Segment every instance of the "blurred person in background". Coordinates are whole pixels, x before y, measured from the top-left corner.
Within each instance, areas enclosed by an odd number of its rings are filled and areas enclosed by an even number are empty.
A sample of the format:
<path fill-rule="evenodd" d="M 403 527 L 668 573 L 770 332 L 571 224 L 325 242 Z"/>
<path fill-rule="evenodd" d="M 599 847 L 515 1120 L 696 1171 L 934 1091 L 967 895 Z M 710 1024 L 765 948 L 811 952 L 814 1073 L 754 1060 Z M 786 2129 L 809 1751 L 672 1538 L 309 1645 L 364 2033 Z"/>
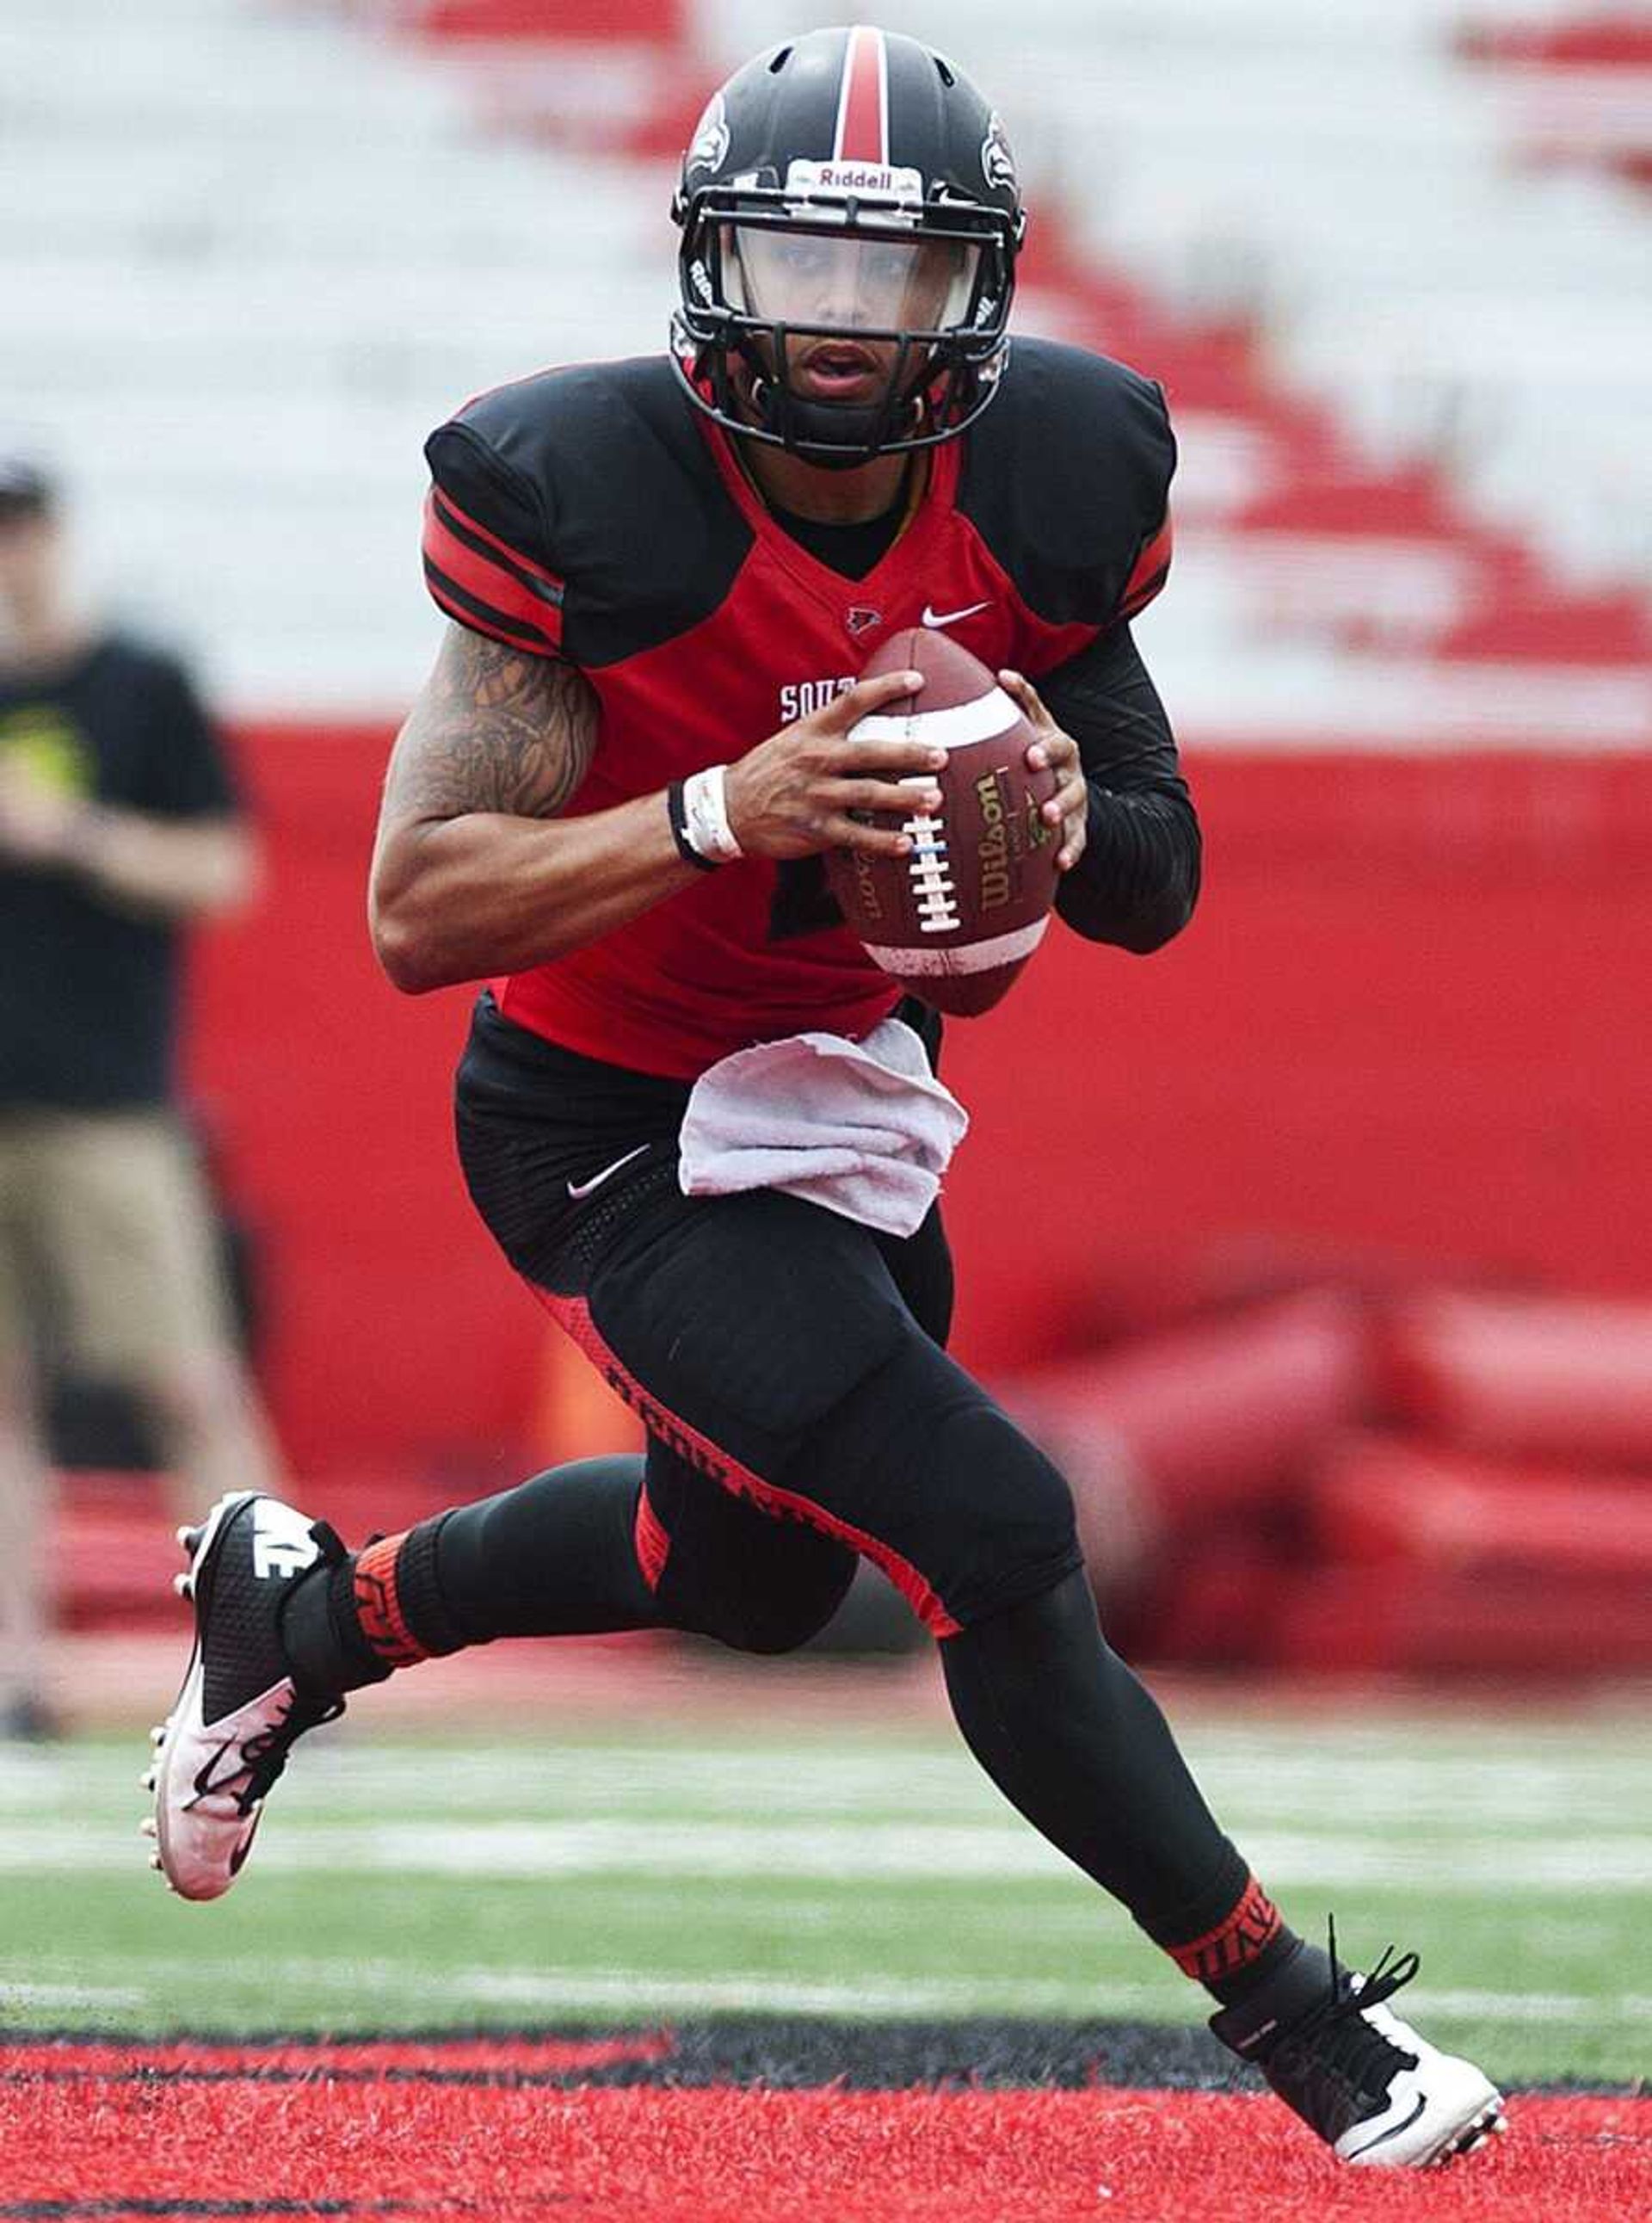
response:
<path fill-rule="evenodd" d="M 460 1073 L 459 1150 L 473 1199 L 507 1257 L 649 1425 L 649 1454 L 573 1464 L 349 1552 L 325 1523 L 248 1490 L 183 1532 L 198 1642 L 153 1771 L 157 1865 L 185 1897 L 216 1899 L 236 1881 L 294 1740 L 397 1668 L 498 1638 L 673 1627 L 759 1655 L 804 1644 L 839 1605 L 861 1552 L 889 1571 L 932 1631 L 964 1741 L 1014 1806 L 1128 1911 L 1217 2006 L 1210 2026 L 1349 2163 L 1419 2167 L 1482 2144 L 1500 2120 L 1500 2095 L 1473 2064 L 1441 2053 L 1387 2006 L 1418 1967 L 1410 1953 L 1357 1974 L 1294 1931 L 1204 1803 L 1156 1701 L 1102 1638 L 1065 1479 L 947 1355 L 952 1263 L 931 1190 L 887 1215 L 863 1191 L 788 1194 L 777 1157 L 820 1174 L 844 1125 L 920 1133 L 935 1114 L 937 1014 L 908 1001 L 823 898 L 825 853 L 910 854 L 909 814 L 939 810 L 945 749 L 883 710 L 922 681 L 897 671 L 856 681 L 876 633 L 921 625 L 964 637 L 1034 727 L 1027 760 L 1057 774 L 1044 822 L 1066 878 L 1057 908 L 1081 935 L 1147 954 L 1186 923 L 1198 891 L 1199 834 L 1167 719 L 1129 633 L 1167 572 L 1172 440 L 1162 391 L 1121 363 L 1006 331 L 1024 211 L 1000 119 L 965 77 L 919 42 L 864 27 L 815 31 L 755 59 L 713 99 L 686 157 L 677 203 L 682 293 L 673 355 L 549 372 L 483 394 L 431 438 L 425 576 L 453 625 L 391 759 L 371 888 L 375 947 L 403 989 L 487 979 Z M 799 1029 L 831 1036 L 838 1078 L 800 1077 Z M 1050 1166 L 1077 1197 L 1112 1168 Z"/>
<path fill-rule="evenodd" d="M 237 1348 L 210 1206 L 175 1100 L 174 1049 L 182 941 L 189 923 L 240 904 L 253 885 L 255 855 L 221 745 L 185 674 L 172 658 L 85 615 L 73 589 L 57 486 L 37 457 L 0 448 L 0 1736 L 51 1733 L 44 1670 L 49 1617 L 46 1540 L 50 1497 L 41 1360 L 43 1345 L 140 1395 L 184 1496 L 278 1481 L 271 1436 Z"/>

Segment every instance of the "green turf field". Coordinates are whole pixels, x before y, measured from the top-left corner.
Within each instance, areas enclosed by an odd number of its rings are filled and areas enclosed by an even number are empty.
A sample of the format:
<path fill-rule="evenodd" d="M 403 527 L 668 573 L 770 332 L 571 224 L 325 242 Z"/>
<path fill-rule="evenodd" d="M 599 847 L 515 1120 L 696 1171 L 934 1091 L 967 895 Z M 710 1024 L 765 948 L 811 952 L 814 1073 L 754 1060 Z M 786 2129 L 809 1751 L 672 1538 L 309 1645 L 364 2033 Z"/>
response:
<path fill-rule="evenodd" d="M 966 2012 L 1191 2020 L 1199 1999 L 1112 1908 L 1012 1815 L 956 1747 L 928 1729 L 732 1733 L 689 1726 L 494 1743 L 376 1737 L 366 1703 L 347 1725 L 307 1741 L 274 1794 L 249 1872 L 229 1900 L 201 1908 L 173 1901 L 144 1865 L 141 1740 L 0 1752 L 0 2021 L 13 2028 L 304 2031 L 621 2021 L 719 2011 L 934 2017 Z M 1366 1962 L 1391 1940 L 1424 1955 L 1404 2010 L 1506 2078 L 1635 2078 L 1652 2060 L 1652 1775 L 1632 1713 L 1546 1721 L 1302 1713 L 1278 1725 L 1248 1715 L 1195 1711 L 1183 1735 L 1212 1802 L 1300 1928 L 1335 1911 L 1345 1957 Z"/>

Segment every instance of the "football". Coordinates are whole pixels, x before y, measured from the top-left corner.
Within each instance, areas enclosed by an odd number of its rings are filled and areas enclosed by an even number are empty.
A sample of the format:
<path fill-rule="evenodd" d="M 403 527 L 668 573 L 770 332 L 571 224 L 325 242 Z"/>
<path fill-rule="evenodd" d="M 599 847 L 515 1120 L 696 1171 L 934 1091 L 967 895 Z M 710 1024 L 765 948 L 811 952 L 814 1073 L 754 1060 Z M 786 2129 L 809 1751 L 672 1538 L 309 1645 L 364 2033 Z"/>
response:
<path fill-rule="evenodd" d="M 845 918 L 878 964 L 939 1011 L 960 1017 L 983 1013 L 1002 998 L 1043 936 L 1057 890 L 1058 831 L 1044 822 L 1040 808 L 1056 791 L 1056 773 L 1026 764 L 1034 730 L 991 671 L 943 631 L 915 628 L 898 633 L 879 648 L 861 677 L 909 667 L 924 673 L 925 687 L 857 724 L 853 735 L 908 738 L 945 746 L 947 764 L 933 778 L 943 797 L 939 813 L 896 822 L 914 840 L 911 853 L 899 859 L 839 849 L 826 857 L 827 878 Z"/>

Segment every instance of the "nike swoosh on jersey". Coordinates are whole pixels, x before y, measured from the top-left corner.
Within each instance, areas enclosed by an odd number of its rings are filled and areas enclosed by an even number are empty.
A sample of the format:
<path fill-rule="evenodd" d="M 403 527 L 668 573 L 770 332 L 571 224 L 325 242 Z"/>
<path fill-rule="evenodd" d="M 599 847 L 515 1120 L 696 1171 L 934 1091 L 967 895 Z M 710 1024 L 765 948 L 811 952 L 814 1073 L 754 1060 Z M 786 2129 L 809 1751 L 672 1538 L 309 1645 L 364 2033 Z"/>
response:
<path fill-rule="evenodd" d="M 921 615 L 921 623 L 926 628 L 942 629 L 991 607 L 991 597 L 969 606 L 945 613 L 939 613 L 927 604 Z"/>
<path fill-rule="evenodd" d="M 623 1168 L 648 1149 L 651 1146 L 645 1143 L 629 1152 L 585 1181 L 577 1184 L 570 1180 L 566 1185 L 569 1199 L 578 1200 L 588 1195 Z"/>

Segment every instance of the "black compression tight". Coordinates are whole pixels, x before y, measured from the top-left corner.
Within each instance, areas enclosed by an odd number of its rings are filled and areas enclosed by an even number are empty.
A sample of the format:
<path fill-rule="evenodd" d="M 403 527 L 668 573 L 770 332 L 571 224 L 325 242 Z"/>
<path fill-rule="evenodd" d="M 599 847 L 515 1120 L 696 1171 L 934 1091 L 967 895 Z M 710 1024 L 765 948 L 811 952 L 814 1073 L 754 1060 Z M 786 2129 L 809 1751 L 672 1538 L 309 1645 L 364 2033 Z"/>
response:
<path fill-rule="evenodd" d="M 1043 1836 L 1124 1905 L 1158 1942 L 1171 1945 L 1198 1936 L 1223 1919 L 1246 1886 L 1247 1866 L 1211 1817 L 1155 1700 L 1102 1637 L 1087 1578 L 1079 1571 L 1051 1589 L 943 1640 L 939 1647 L 952 1711 L 970 1749 L 1002 1792 Z"/>
<path fill-rule="evenodd" d="M 1125 1905 L 1153 1937 L 1169 1946 L 1199 1936 L 1224 1919 L 1246 1886 L 1246 1864 L 1213 1820 L 1153 1697 L 1102 1639 L 1086 1577 L 1077 1571 L 1052 1588 L 943 1640 L 939 1647 L 950 1703 L 970 1750 L 1005 1796 L 1045 1837 Z M 632 1457 L 575 1462 L 443 1517 L 432 1541 L 433 1606 L 447 1633 L 439 1650 L 501 1637 L 585 1634 L 669 1625 L 749 1641 L 744 1628 L 719 1628 L 716 1610 L 666 1583 L 656 1596 L 639 1571 L 633 1536 L 643 1464 Z M 356 1651 L 344 1593 L 336 1583 L 330 1628 L 319 1589 L 296 1599 L 286 1628 L 295 1666 L 319 1687 L 346 1688 L 386 1672 L 373 1661 L 339 1656 Z M 820 1583 L 799 1585 L 795 1642 L 820 1625 Z M 754 1515 L 757 1535 L 776 1545 L 804 1534 Z M 772 1580 L 781 1569 L 751 1570 Z"/>

